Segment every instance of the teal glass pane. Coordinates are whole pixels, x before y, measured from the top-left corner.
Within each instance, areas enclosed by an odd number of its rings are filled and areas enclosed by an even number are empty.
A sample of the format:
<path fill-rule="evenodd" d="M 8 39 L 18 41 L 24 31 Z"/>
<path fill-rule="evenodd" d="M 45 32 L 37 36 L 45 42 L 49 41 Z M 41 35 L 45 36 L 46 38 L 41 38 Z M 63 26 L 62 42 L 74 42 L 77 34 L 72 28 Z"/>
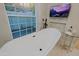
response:
<path fill-rule="evenodd" d="M 31 28 L 27 28 L 27 34 L 30 34 L 31 32 Z"/>
<path fill-rule="evenodd" d="M 36 27 L 36 23 L 32 23 L 30 24 L 34 27 Z"/>
<path fill-rule="evenodd" d="M 21 24 L 22 24 L 26 23 L 26 19 L 28 18 L 22 17 L 18 17 L 20 25 Z"/>
<path fill-rule="evenodd" d="M 27 18 L 26 22 L 27 24 L 27 28 L 31 28 L 31 18 Z"/>
<path fill-rule="evenodd" d="M 6 7 L 7 6 L 12 6 L 14 4 L 12 3 L 4 3 Z"/>
<path fill-rule="evenodd" d="M 26 30 L 22 30 L 21 32 L 21 36 L 27 35 L 26 34 Z"/>
<path fill-rule="evenodd" d="M 36 27 L 32 27 L 32 32 L 36 32 Z"/>
<path fill-rule="evenodd" d="M 8 11 L 15 11 L 15 8 L 11 6 L 5 6 L 5 9 Z"/>
<path fill-rule="evenodd" d="M 26 25 L 27 24 L 19 24 L 20 28 L 20 30 L 23 30 L 27 28 Z"/>
<path fill-rule="evenodd" d="M 32 15 L 35 16 L 35 4 L 31 3 L 25 3 L 27 7 L 27 4 L 31 5 L 30 6 L 30 8 L 25 7 L 21 7 L 17 6 L 17 2 L 16 4 L 14 3 L 5 3 L 5 9 L 8 11 L 21 12 L 28 15 Z"/>
<path fill-rule="evenodd" d="M 25 11 L 21 8 L 17 8 L 16 6 L 16 12 L 23 12 Z"/>
<path fill-rule="evenodd" d="M 13 37 L 13 39 L 20 37 L 20 32 L 19 31 L 17 32 L 12 33 Z"/>
<path fill-rule="evenodd" d="M 18 24 L 19 20 L 18 21 L 17 16 L 10 16 L 8 17 L 9 19 L 10 24 Z"/>
<path fill-rule="evenodd" d="M 10 25 L 11 29 L 12 32 L 19 31 L 19 26 L 17 25 Z"/>
<path fill-rule="evenodd" d="M 33 24 L 34 23 L 36 23 L 36 18 L 34 16 L 32 19 Z"/>
<path fill-rule="evenodd" d="M 31 22 L 32 18 L 30 17 L 26 17 L 26 22 L 29 23 Z"/>

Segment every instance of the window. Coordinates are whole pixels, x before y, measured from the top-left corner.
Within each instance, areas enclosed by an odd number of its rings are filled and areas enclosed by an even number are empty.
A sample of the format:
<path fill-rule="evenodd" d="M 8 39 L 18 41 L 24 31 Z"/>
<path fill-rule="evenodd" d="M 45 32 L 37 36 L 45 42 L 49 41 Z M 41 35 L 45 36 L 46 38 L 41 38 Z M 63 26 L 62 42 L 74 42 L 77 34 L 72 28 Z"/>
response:
<path fill-rule="evenodd" d="M 25 35 L 29 34 L 36 31 L 36 19 L 34 11 L 35 12 L 34 10 L 34 4 L 33 6 L 33 7 L 32 7 L 28 9 L 22 9 L 22 6 L 21 8 L 17 7 L 15 7 L 15 5 L 7 3 L 9 4 L 7 4 L 6 2 L 5 6 L 9 20 L 9 22 L 12 34 L 13 38 L 13 39 L 24 36 Z M 17 4 L 16 3 L 16 5 L 17 5 Z M 26 5 L 27 5 L 27 4 L 26 3 Z"/>

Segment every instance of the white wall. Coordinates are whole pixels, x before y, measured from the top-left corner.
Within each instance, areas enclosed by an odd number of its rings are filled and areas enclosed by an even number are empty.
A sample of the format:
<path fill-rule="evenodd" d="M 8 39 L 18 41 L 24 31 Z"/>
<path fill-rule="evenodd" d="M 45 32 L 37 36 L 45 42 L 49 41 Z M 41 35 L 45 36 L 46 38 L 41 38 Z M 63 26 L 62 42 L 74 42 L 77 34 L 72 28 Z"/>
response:
<path fill-rule="evenodd" d="M 73 2 L 70 14 L 68 20 L 66 28 L 66 32 L 70 27 L 71 25 L 73 27 L 72 32 L 73 30 L 74 35 L 79 37 L 79 4 L 78 3 L 74 4 Z"/>
<path fill-rule="evenodd" d="M 8 23 L 8 19 L 6 15 L 5 9 L 4 8 L 4 4 L 0 3 L 0 47 L 6 43 L 7 41 L 11 40 L 10 30 L 9 27 Z"/>
<path fill-rule="evenodd" d="M 45 12 L 46 8 L 45 4 L 39 3 L 37 3 L 36 6 L 36 11 L 37 23 L 37 31 L 41 30 L 43 26 L 42 23 L 42 19 L 45 18 L 46 18 L 46 10 Z"/>

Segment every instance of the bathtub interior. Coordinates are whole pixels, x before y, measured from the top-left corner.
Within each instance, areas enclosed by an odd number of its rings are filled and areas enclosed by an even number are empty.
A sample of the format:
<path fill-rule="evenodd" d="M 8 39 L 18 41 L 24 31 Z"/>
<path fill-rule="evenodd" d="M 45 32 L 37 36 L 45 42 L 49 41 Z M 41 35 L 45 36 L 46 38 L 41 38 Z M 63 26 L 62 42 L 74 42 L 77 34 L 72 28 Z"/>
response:
<path fill-rule="evenodd" d="M 0 49 L 0 55 L 21 55 L 25 56 L 23 55 L 32 56 L 34 55 L 37 56 L 35 55 L 39 56 L 43 56 L 47 55 L 50 50 L 55 46 L 59 39 L 61 35 L 61 34 L 58 30 L 53 28 L 54 29 L 50 28 L 48 29 L 44 29 L 40 31 L 30 34 L 26 36 L 24 36 L 20 38 L 18 38 L 7 43 Z"/>

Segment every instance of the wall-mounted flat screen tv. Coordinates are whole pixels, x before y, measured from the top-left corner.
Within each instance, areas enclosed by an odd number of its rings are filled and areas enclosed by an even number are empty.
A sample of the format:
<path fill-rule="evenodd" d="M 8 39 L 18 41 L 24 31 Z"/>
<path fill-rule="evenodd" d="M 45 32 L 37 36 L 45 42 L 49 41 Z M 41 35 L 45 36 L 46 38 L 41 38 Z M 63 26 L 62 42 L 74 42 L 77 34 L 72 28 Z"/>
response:
<path fill-rule="evenodd" d="M 52 6 L 50 9 L 50 17 L 68 17 L 71 7 L 71 4 L 67 3 L 68 4 L 59 4 L 55 6 Z"/>

